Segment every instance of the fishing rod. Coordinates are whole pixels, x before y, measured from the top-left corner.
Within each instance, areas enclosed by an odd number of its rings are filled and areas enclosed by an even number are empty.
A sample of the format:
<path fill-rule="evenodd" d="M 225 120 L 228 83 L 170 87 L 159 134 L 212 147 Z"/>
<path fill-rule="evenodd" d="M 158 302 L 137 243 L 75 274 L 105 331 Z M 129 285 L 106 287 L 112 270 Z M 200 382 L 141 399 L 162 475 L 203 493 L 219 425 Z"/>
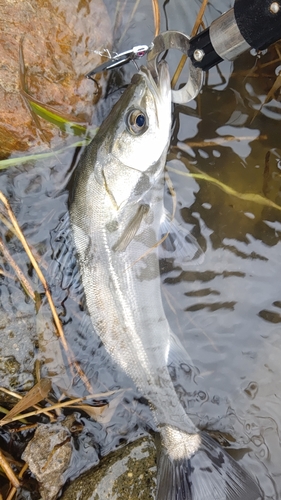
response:
<path fill-rule="evenodd" d="M 189 58 L 189 76 L 186 85 L 178 90 L 172 90 L 172 102 L 177 103 L 186 103 L 195 98 L 201 90 L 203 81 L 203 73 L 224 60 L 232 61 L 247 50 L 254 49 L 258 51 L 264 50 L 281 38 L 281 1 L 263 0 L 235 0 L 234 7 L 223 14 L 213 22 L 208 28 L 191 38 L 184 34 L 177 31 L 166 31 L 157 36 L 150 45 L 137 46 L 130 50 L 117 54 L 87 74 L 86 77 L 94 80 L 93 75 L 103 71 L 119 67 L 131 61 L 135 62 L 147 54 L 147 67 L 157 80 L 157 67 L 160 54 L 172 48 L 178 49 Z"/>

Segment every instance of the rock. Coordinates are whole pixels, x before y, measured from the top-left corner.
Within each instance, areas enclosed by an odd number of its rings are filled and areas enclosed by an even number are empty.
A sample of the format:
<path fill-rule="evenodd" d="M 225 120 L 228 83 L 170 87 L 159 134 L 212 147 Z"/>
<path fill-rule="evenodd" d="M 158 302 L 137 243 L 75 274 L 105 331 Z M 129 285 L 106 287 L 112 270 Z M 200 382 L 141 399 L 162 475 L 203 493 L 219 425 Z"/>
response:
<path fill-rule="evenodd" d="M 71 437 L 70 433 L 66 427 L 59 423 L 53 424 L 45 424 L 39 425 L 32 439 L 28 444 L 22 456 L 23 460 L 27 462 L 31 471 L 35 476 L 39 483 L 40 492 L 43 500 L 52 500 L 56 498 L 59 491 L 64 483 L 63 473 L 67 468 L 70 462 L 72 451 Z"/>
<path fill-rule="evenodd" d="M 105 49 L 111 49 L 111 27 L 108 14 L 102 0 L 74 0 L 70 2 L 62 0 L 0 0 L 1 18 L 0 43 L 0 89 L 1 111 L 0 140 L 1 145 L 0 158 L 6 158 L 11 151 L 19 150 L 23 151 L 43 144 L 48 139 L 59 136 L 59 129 L 44 120 L 40 121 L 44 135 L 41 140 L 37 137 L 35 123 L 29 111 L 28 106 L 20 92 L 20 60 L 19 51 L 21 46 L 24 57 L 25 91 L 36 99 L 56 109 L 59 114 L 66 114 L 74 121 L 89 122 L 92 115 L 96 88 L 93 82 L 84 78 L 85 74 L 103 61 L 100 54 Z M 104 82 L 103 77 L 100 81 L 101 87 Z"/>
<path fill-rule="evenodd" d="M 17 392 L 28 391 L 34 386 L 34 345 L 36 337 L 36 330 L 35 326 L 34 313 L 29 315 L 20 311 L 14 314 L 10 314 L 0 309 L 0 333 L 1 337 L 0 354 L 0 373 L 1 383 L 0 385 L 11 391 Z M 13 402 L 18 401 L 13 399 L 8 395 L 0 391 L 1 404 L 4 402 Z"/>
<path fill-rule="evenodd" d="M 78 500 L 83 498 L 83 500 L 152 500 L 156 498 L 156 449 L 153 441 L 151 437 L 144 437 L 126 446 L 114 453 L 102 459 L 98 467 L 92 469 L 83 474 L 70 485 L 62 496 L 61 500 Z"/>

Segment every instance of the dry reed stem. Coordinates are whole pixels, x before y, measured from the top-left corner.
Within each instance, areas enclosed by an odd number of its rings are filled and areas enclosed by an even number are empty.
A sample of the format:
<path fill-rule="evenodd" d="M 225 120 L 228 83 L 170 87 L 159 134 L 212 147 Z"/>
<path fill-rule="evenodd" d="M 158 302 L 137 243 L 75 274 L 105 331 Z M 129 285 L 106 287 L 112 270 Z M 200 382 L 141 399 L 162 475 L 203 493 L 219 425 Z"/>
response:
<path fill-rule="evenodd" d="M 2 269 L 0 269 L 0 275 L 5 276 L 5 277 L 11 279 L 9 280 L 15 281 L 16 279 L 16 278 L 15 274 L 12 274 L 10 273 L 5 270 L 5 271 Z"/>
<path fill-rule="evenodd" d="M 15 273 L 22 285 L 27 294 L 35 301 L 35 294 L 30 284 L 21 270 L 12 257 L 9 253 L 1 238 L 0 239 L 0 250 L 6 260 L 11 266 L 14 269 Z"/>
<path fill-rule="evenodd" d="M 9 395 L 18 399 L 22 399 L 24 397 L 20 395 L 3 387 L 0 387 L 0 392 L 3 392 Z"/>
<path fill-rule="evenodd" d="M 152 0 L 152 4 L 154 20 L 154 25 L 155 29 L 154 34 L 155 37 L 159 35 L 160 31 L 160 12 L 158 0 Z"/>
<path fill-rule="evenodd" d="M 196 35 L 199 28 L 202 23 L 202 19 L 204 15 L 208 2 L 208 0 L 203 0 L 202 4 L 199 11 L 198 15 L 191 33 L 191 37 L 195 36 Z"/>
<path fill-rule="evenodd" d="M 190 148 L 211 147 L 215 147 L 220 145 L 224 145 L 230 142 L 235 141 L 241 142 L 246 141 L 253 141 L 257 139 L 257 138 L 257 137 L 250 136 L 225 136 L 223 137 L 218 137 L 213 140 L 195 142 L 197 141 L 187 141 L 186 143 Z M 258 136 L 259 141 L 260 140 L 267 140 L 267 136 L 265 135 Z"/>
<path fill-rule="evenodd" d="M 32 423 L 34 424 L 22 425 L 18 427 L 14 427 L 9 429 L 9 433 L 12 434 L 16 434 L 20 432 L 29 431 L 37 428 L 38 427 L 38 423 Z M 34 407 L 36 407 L 35 405 Z M 38 406 L 37 408 L 39 408 Z"/>
<path fill-rule="evenodd" d="M 203 16 L 208 2 L 208 0 L 203 0 L 203 1 L 193 28 L 191 33 L 191 37 L 195 36 L 196 35 L 200 25 L 201 25 Z M 187 59 L 187 55 L 183 54 L 174 75 L 171 82 L 171 87 L 174 88 L 183 69 L 185 63 Z"/>
<path fill-rule="evenodd" d="M 127 25 L 126 25 L 122 35 L 119 40 L 119 44 L 121 44 L 121 42 L 123 39 L 128 29 L 128 28 L 131 23 L 132 19 L 133 19 L 136 12 L 140 3 L 140 0 L 136 0 L 135 4 L 132 11 L 128 22 Z"/>
<path fill-rule="evenodd" d="M 13 226 L 5 216 L 0 212 L 0 220 L 14 236 L 18 237 L 18 233 L 17 232 Z M 40 265 L 44 267 L 46 270 L 47 266 L 47 265 L 42 256 L 39 253 L 38 254 L 34 248 L 32 248 L 32 252 L 37 261 L 40 261 Z"/>
<path fill-rule="evenodd" d="M 122 391 L 122 388 L 121 390 L 113 391 L 109 391 L 105 393 L 93 394 L 83 397 L 74 399 L 64 402 L 57 403 L 49 407 L 48 406 L 48 411 L 52 411 L 58 409 L 66 407 L 70 407 L 77 404 L 89 399 L 94 399 L 109 396 L 113 394 L 115 394 Z M 4 422 L 4 424 L 27 418 L 31 416 L 35 416 L 40 414 L 44 412 L 46 410 L 41 408 L 38 410 L 18 415 L 9 419 L 9 421 Z M 2 424 L 3 426 L 2 422 L 0 422 L 0 426 Z M 102 405 L 105 406 L 107 405 Z"/>
<path fill-rule="evenodd" d="M 281 85 L 281 71 L 280 71 L 276 78 L 276 79 L 268 93 L 264 101 L 254 115 L 250 123 L 252 123 L 257 116 L 261 111 L 265 104 L 267 104 L 269 100 L 274 98 L 274 94 L 280 89 Z"/>
<path fill-rule="evenodd" d="M 3 392 L 7 394 L 20 400 L 23 400 L 29 393 L 25 396 L 22 396 L 3 387 L 0 387 L 0 392 Z M 53 415 L 45 408 L 41 410 L 43 411 L 43 413 L 50 418 L 51 421 L 53 419 Z M 30 404 L 30 407 L 34 407 L 36 409 L 40 410 L 41 408 L 35 404 Z M 5 416 L 2 420 L 3 420 L 7 417 Z M 18 404 L 17 402 L 16 406 Z M 32 392 L 32 389 L 31 390 Z M 8 413 L 7 414 L 8 416 Z"/>
<path fill-rule="evenodd" d="M 17 234 L 13 226 L 5 216 L 0 211 L 0 221 L 2 221 L 2 222 L 7 228 L 10 232 L 12 232 L 16 237 L 17 235 Z"/>
<path fill-rule="evenodd" d="M 6 424 L 11 418 L 15 416 L 21 412 L 45 399 L 48 395 L 51 389 L 51 382 L 49 378 L 44 378 L 34 386 L 14 407 L 10 410 L 8 414 L 3 417 L 0 421 L 0 426 Z"/>
<path fill-rule="evenodd" d="M 17 489 L 20 487 L 20 483 L 18 479 L 12 469 L 2 452 L 0 451 L 0 466 L 5 473 L 10 482 L 11 482 L 13 487 Z"/>
<path fill-rule="evenodd" d="M 10 219 L 16 231 L 17 236 L 25 250 L 30 260 L 32 265 L 36 272 L 44 288 L 45 292 L 53 317 L 58 333 L 65 351 L 68 356 L 70 365 L 73 363 L 78 374 L 83 381 L 88 391 L 91 392 L 92 388 L 85 374 L 81 368 L 78 363 L 74 358 L 73 354 L 67 343 L 58 315 L 56 311 L 50 291 L 48 285 L 42 272 L 36 261 L 26 240 L 19 226 L 16 218 L 13 212 L 9 202 L 5 196 L 0 190 L 0 200 L 4 205 L 6 209 Z"/>
<path fill-rule="evenodd" d="M 8 496 L 7 496 L 6 500 L 12 500 L 14 496 L 17 491 L 18 490 L 14 487 L 12 487 L 11 491 L 10 491 Z M 22 468 L 18 476 L 20 480 L 21 479 L 22 479 L 24 474 L 28 468 L 28 465 L 29 464 L 25 463 Z"/>

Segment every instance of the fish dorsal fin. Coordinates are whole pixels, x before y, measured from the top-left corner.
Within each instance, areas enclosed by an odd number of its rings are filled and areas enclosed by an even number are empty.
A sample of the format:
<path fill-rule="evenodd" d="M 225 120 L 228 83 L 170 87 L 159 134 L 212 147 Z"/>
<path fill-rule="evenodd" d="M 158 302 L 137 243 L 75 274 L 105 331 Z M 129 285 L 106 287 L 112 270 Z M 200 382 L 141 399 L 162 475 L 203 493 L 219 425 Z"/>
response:
<path fill-rule="evenodd" d="M 159 259 L 172 259 L 175 265 L 180 267 L 184 270 L 194 263 L 199 264 L 203 261 L 204 257 L 203 251 L 193 236 L 189 233 L 186 230 L 181 224 L 166 211 L 165 211 L 161 219 L 160 232 L 160 240 L 165 234 L 166 236 L 159 248 Z"/>
<path fill-rule="evenodd" d="M 140 204 L 135 214 L 132 218 L 115 244 L 113 245 L 112 250 L 116 252 L 120 252 L 125 251 L 129 244 L 133 239 L 139 229 L 144 216 L 148 213 L 149 209 L 149 205 L 145 204 Z"/>

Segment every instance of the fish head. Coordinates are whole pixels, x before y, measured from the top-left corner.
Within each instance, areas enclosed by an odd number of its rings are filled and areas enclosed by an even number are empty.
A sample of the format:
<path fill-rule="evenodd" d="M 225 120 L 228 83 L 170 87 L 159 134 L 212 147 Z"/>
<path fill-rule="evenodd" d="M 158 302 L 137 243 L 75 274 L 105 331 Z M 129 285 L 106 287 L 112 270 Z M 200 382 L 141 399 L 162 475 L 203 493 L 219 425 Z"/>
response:
<path fill-rule="evenodd" d="M 140 196 L 151 186 L 164 168 L 167 150 L 169 145 L 171 126 L 171 96 L 170 77 L 167 63 L 163 61 L 159 64 L 157 82 L 146 67 L 141 67 L 140 71 L 134 75 L 131 82 L 105 121 L 102 125 L 101 136 L 103 137 L 102 146 L 99 150 L 100 163 L 102 167 L 102 176 L 106 183 L 106 188 L 110 193 L 112 198 L 118 207 L 135 197 L 136 188 Z"/>
<path fill-rule="evenodd" d="M 101 125 L 95 137 L 87 147 L 79 161 L 71 183 L 69 203 L 74 208 L 75 200 L 76 211 L 88 219 L 90 213 L 96 210 L 95 204 L 97 199 L 97 185 L 102 198 L 107 205 L 107 212 L 113 217 L 120 208 L 139 201 L 156 181 L 164 169 L 167 150 L 169 145 L 171 125 L 171 96 L 170 77 L 167 63 L 163 61 L 159 64 L 157 82 L 146 67 L 141 67 L 140 71 L 133 76 L 131 83 L 126 89 Z"/>
<path fill-rule="evenodd" d="M 121 162 L 125 165 L 144 173 L 149 167 L 157 162 L 169 143 L 171 124 L 171 93 L 169 73 L 167 63 L 163 62 L 159 66 L 158 78 L 156 83 L 149 70 L 145 67 L 142 67 L 139 72 L 133 76 L 131 85 L 126 96 L 124 96 L 125 106 L 119 116 L 120 118 L 116 130 L 116 137 L 112 144 L 111 154 L 115 156 Z M 121 107 L 124 103 L 120 102 Z"/>

